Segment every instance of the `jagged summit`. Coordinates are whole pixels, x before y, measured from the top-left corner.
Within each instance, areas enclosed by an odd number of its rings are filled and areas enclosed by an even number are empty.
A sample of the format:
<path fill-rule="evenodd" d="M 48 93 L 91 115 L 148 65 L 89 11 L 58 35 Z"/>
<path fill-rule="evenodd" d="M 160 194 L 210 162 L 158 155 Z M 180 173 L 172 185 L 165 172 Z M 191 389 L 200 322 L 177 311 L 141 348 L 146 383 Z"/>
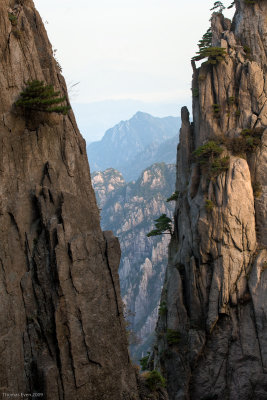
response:
<path fill-rule="evenodd" d="M 90 162 L 92 172 L 97 171 L 102 171 L 107 168 L 112 167 L 122 172 L 127 181 L 136 179 L 142 171 L 142 170 L 156 162 L 165 162 L 170 163 L 175 162 L 175 150 L 177 143 L 177 133 L 180 126 L 180 119 L 173 117 L 158 118 L 139 111 L 129 121 L 122 121 L 107 131 L 101 141 L 92 143 L 87 147 L 87 151 Z"/>
<path fill-rule="evenodd" d="M 175 231 L 169 249 L 169 259 L 161 301 L 165 306 L 165 314 L 160 316 L 157 327 L 157 340 L 154 350 L 154 365 L 164 372 L 168 380 L 169 399 L 214 399 L 243 400 L 267 398 L 267 299 L 266 295 L 267 279 L 267 128 L 266 44 L 267 6 L 265 1 L 258 0 L 254 1 L 236 0 L 237 10 L 232 24 L 219 13 L 214 13 L 211 20 L 212 44 L 208 52 L 209 56 L 198 69 L 194 66 L 193 81 L 193 124 L 190 124 L 188 110 L 183 108 L 178 157 L 176 190 L 179 194 L 174 217 Z"/>
<path fill-rule="evenodd" d="M 137 111 L 130 120 L 135 119 L 149 119 L 156 118 L 158 117 L 154 117 L 148 113 L 143 112 L 141 111 Z"/>

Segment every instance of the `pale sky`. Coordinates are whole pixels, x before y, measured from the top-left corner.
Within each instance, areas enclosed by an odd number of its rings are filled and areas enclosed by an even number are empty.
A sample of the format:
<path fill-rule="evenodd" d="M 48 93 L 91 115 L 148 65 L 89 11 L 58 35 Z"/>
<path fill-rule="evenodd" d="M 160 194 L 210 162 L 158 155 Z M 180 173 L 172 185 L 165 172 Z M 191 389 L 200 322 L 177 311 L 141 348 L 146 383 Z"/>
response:
<path fill-rule="evenodd" d="M 197 43 L 209 26 L 210 10 L 214 1 L 204 0 L 74 0 L 35 0 L 35 4 L 43 19 L 52 45 L 57 51 L 57 57 L 63 69 L 63 74 L 69 86 L 80 81 L 71 95 L 73 103 L 90 103 L 109 100 L 131 99 L 145 102 L 162 103 L 175 103 L 179 106 L 190 100 L 191 93 L 190 89 L 192 73 L 190 59 L 197 50 Z M 227 0 L 224 4 L 229 5 L 231 1 Z"/>

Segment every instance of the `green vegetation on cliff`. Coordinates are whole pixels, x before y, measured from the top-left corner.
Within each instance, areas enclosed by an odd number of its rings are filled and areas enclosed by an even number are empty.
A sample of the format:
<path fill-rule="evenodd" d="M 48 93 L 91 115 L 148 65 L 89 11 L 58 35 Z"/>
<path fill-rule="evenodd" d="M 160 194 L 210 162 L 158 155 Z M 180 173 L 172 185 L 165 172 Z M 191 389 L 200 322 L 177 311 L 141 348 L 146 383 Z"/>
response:
<path fill-rule="evenodd" d="M 58 105 L 66 102 L 66 97 L 61 97 L 59 91 L 55 91 L 52 85 L 47 85 L 41 81 L 35 80 L 27 83 L 26 87 L 20 94 L 20 98 L 16 101 L 15 105 L 25 110 L 38 111 L 51 113 L 53 112 L 65 115 L 70 110 L 70 106 L 62 105 Z"/>

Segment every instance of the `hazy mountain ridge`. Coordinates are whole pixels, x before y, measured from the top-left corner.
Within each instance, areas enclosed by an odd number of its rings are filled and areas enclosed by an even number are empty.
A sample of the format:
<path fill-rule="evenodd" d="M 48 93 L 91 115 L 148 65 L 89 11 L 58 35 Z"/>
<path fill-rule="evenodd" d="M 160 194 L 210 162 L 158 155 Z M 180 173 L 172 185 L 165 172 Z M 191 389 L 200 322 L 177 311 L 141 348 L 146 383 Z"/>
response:
<path fill-rule="evenodd" d="M 178 140 L 178 132 L 180 125 L 180 118 L 170 117 L 158 118 L 142 112 L 137 112 L 130 120 L 121 122 L 107 131 L 101 141 L 91 143 L 87 147 L 87 152 L 90 163 L 91 172 L 104 170 L 111 167 L 119 170 L 127 181 L 137 179 L 144 168 L 156 162 L 162 162 L 175 163 L 176 159 L 176 152 L 175 147 Z"/>
<path fill-rule="evenodd" d="M 184 105 L 184 101 L 181 102 L 173 100 L 172 102 L 154 102 L 150 103 L 131 99 L 121 99 L 119 100 L 105 100 L 87 103 L 78 103 L 74 100 L 72 106 L 75 113 L 79 128 L 85 138 L 88 145 L 93 142 L 101 140 L 104 132 L 118 123 L 118 121 L 130 119 L 136 112 L 136 110 L 142 110 L 142 112 L 161 117 L 171 115 L 176 116 L 179 112 L 179 104 Z"/>

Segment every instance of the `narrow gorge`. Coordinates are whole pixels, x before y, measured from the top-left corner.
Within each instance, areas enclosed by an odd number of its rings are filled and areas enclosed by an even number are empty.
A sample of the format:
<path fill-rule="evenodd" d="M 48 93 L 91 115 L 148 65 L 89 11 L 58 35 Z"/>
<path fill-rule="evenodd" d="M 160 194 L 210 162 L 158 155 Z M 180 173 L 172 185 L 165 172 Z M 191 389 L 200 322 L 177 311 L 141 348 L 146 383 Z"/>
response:
<path fill-rule="evenodd" d="M 96 152 L 95 167 L 108 161 L 100 155 L 103 148 L 110 159 L 119 152 L 123 153 L 125 170 L 131 166 L 128 178 L 137 180 L 127 183 L 119 172 L 111 168 L 90 175 L 85 142 L 78 129 L 60 66 L 55 58 L 43 24 L 32 0 L 1 0 L 0 5 L 0 266 L 0 397 L 5 398 L 39 397 L 49 400 L 267 400 L 267 42 L 267 0 L 234 0 L 231 5 L 237 10 L 232 21 L 224 17 L 222 2 L 216 2 L 218 11 L 212 14 L 211 27 L 200 41 L 198 54 L 192 59 L 193 74 L 192 87 L 192 122 L 187 108 L 183 106 L 176 166 L 159 163 L 143 169 L 149 152 L 154 163 L 164 152 L 167 162 L 171 161 L 178 119 L 170 117 L 160 122 L 161 130 L 156 138 L 154 130 L 147 127 L 156 119 L 139 111 L 131 120 L 122 122 L 98 144 L 92 144 L 89 151 Z M 175 204 L 174 220 L 168 236 L 146 237 L 156 218 L 163 213 L 171 216 Z M 137 315 L 131 321 L 144 342 L 132 344 L 130 357 L 123 302 Z M 135 363 L 151 344 L 151 353 L 141 364 L 145 371 L 142 375 Z M 109 146 L 119 132 L 116 150 L 111 154 Z M 148 135 L 142 143 L 143 131 L 157 139 L 151 144 Z M 174 192 L 175 203 L 169 204 L 165 199 Z M 127 127 L 128 136 L 121 131 L 123 126 Z M 135 140 L 133 133 L 139 132 L 139 141 Z M 171 186 L 176 171 L 176 187 Z M 99 206 L 103 218 L 101 230 Z M 171 237 L 167 260 L 167 243 Z"/>
<path fill-rule="evenodd" d="M 263 400 L 267 397 L 267 190 L 267 1 L 235 0 L 236 11 L 233 21 L 226 19 L 221 12 L 215 12 L 211 19 L 211 44 L 192 61 L 193 71 L 193 122 L 190 123 L 188 110 L 183 107 L 178 156 L 176 189 L 179 194 L 174 215 L 175 231 L 170 244 L 168 265 L 161 299 L 165 312 L 159 318 L 156 331 L 157 339 L 150 362 L 150 368 L 159 368 L 167 379 L 170 400 L 206 400 L 210 399 L 247 400 L 252 399 Z M 204 58 L 202 64 L 198 68 L 195 63 Z"/>
<path fill-rule="evenodd" d="M 149 237 L 145 236 L 154 228 L 154 221 L 162 214 L 172 217 L 174 210 L 174 201 L 166 201 L 174 191 L 176 169 L 174 164 L 156 163 L 144 170 L 136 181 L 126 183 L 121 173 L 111 168 L 101 172 L 93 172 L 92 177 L 92 184 L 96 194 L 97 202 L 101 210 L 101 225 L 103 230 L 112 230 L 119 239 L 122 253 L 119 271 L 122 298 L 125 308 L 125 315 L 129 324 L 128 330 L 131 359 L 137 364 L 141 358 L 147 354 L 155 339 L 154 335 L 158 312 L 159 302 L 167 264 L 168 246 L 170 239 L 170 234 Z"/>

